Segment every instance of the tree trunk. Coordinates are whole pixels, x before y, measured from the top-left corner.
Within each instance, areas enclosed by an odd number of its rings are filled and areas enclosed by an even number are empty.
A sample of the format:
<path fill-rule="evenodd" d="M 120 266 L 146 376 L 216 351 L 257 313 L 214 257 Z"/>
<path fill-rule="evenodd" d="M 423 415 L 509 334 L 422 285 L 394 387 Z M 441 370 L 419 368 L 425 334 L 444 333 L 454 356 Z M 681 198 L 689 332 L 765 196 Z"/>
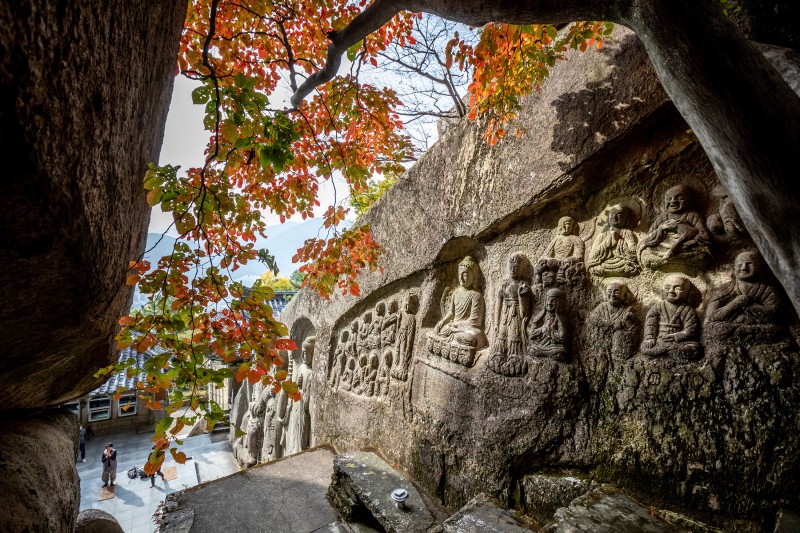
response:
<path fill-rule="evenodd" d="M 761 54 L 750 45 L 725 16 L 717 0 L 640 0 L 620 22 L 631 27 L 643 42 L 659 78 L 668 94 L 703 146 L 723 184 L 728 188 L 744 222 L 765 260 L 784 287 L 795 309 L 800 315 L 800 283 L 797 278 L 800 261 L 800 199 L 797 185 L 800 150 L 800 99 Z"/>

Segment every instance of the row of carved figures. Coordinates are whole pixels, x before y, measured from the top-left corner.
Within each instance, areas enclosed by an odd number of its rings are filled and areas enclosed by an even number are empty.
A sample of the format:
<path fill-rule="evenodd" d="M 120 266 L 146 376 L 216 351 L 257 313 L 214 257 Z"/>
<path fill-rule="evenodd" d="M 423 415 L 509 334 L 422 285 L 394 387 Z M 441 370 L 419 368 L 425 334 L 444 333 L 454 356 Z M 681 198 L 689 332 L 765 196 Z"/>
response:
<path fill-rule="evenodd" d="M 410 293 L 405 300 L 403 310 L 399 312 L 397 301 L 378 302 L 373 311 L 366 311 L 359 320 L 355 320 L 350 324 L 350 328 L 341 331 L 329 375 L 329 382 L 332 388 L 350 391 L 355 394 L 380 397 L 388 394 L 391 380 L 406 382 L 409 376 L 416 328 L 416 315 L 419 305 L 418 295 Z"/>
<path fill-rule="evenodd" d="M 596 222 L 595 236 L 586 259 L 585 244 L 579 233 L 579 227 L 573 217 L 561 217 L 556 228 L 557 234 L 545 251 L 544 255 L 535 265 L 536 278 L 551 277 L 558 284 L 581 282 L 587 272 L 599 278 L 637 276 L 644 267 L 655 270 L 673 270 L 685 267 L 700 269 L 708 267 L 712 260 L 711 247 L 712 235 L 719 241 L 731 241 L 745 237 L 746 232 L 733 204 L 722 187 L 715 187 L 714 193 L 718 200 L 718 208 L 705 219 L 695 208 L 696 194 L 689 186 L 677 185 L 665 191 L 662 205 L 663 211 L 653 222 L 640 242 L 632 228 L 638 225 L 636 212 L 641 209 L 637 202 L 623 201 L 609 205 Z"/>
<path fill-rule="evenodd" d="M 297 383 L 301 398 L 296 401 L 291 400 L 283 390 L 276 394 L 271 387 L 264 387 L 259 383 L 253 386 L 247 409 L 239 425 L 244 434 L 234 440 L 233 445 L 234 454 L 241 464 L 248 466 L 299 452 L 310 447 L 311 419 L 308 399 L 311 391 L 311 370 L 315 345 L 315 337 L 309 336 L 301 344 L 301 362 L 297 366 L 291 358 L 288 367 L 288 374 L 293 381 Z M 239 401 L 247 401 L 244 397 Z"/>
<path fill-rule="evenodd" d="M 502 282 L 495 299 L 490 344 L 483 330 L 485 312 L 483 296 L 475 284 L 480 275 L 478 264 L 469 256 L 458 265 L 459 286 L 448 295 L 443 318 L 428 335 L 428 349 L 433 354 L 467 366 L 472 366 L 476 351 L 489 344 L 487 366 L 493 371 L 504 376 L 520 376 L 527 372 L 527 358 L 548 358 L 563 362 L 569 359 L 570 336 L 574 334 L 568 320 L 568 303 L 565 293 L 557 288 L 546 289 L 542 310 L 533 316 L 534 292 L 528 282 L 527 259 L 522 253 L 514 253 L 509 260 L 509 277 Z M 731 281 L 711 292 L 705 314 L 705 337 L 720 343 L 752 344 L 773 342 L 787 333 L 780 325 L 780 299 L 775 289 L 766 282 L 762 260 L 756 252 L 745 251 L 736 257 Z M 690 360 L 702 357 L 701 322 L 696 309 L 700 303 L 700 291 L 683 274 L 670 274 L 663 279 L 663 298 L 647 310 L 639 352 L 650 357 L 670 356 Z M 599 304 L 588 317 L 590 343 L 592 347 L 615 358 L 626 359 L 635 354 L 640 327 L 631 308 L 636 301 L 632 292 L 625 283 L 611 283 L 607 288 L 605 301 Z"/>

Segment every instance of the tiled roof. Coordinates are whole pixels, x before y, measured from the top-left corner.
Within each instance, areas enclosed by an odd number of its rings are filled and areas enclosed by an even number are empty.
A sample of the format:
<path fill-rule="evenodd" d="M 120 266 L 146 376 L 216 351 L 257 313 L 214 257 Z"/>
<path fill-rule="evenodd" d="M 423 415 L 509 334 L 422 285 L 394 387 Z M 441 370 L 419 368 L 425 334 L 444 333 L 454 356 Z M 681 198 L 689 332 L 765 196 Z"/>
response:
<path fill-rule="evenodd" d="M 120 386 L 128 390 L 135 390 L 137 382 L 145 380 L 145 373 L 143 369 L 145 361 L 154 355 L 163 353 L 167 350 L 156 346 L 143 353 L 139 353 L 131 346 L 119 351 L 118 362 L 122 363 L 130 358 L 135 358 L 138 371 L 133 377 L 128 378 L 126 370 L 123 370 L 114 375 L 105 383 L 92 392 L 91 396 L 110 394 L 115 394 L 117 390 Z"/>
<path fill-rule="evenodd" d="M 274 298 L 270 300 L 270 304 L 273 310 L 273 316 L 278 318 L 283 311 L 286 307 L 291 299 L 298 291 L 276 291 Z"/>

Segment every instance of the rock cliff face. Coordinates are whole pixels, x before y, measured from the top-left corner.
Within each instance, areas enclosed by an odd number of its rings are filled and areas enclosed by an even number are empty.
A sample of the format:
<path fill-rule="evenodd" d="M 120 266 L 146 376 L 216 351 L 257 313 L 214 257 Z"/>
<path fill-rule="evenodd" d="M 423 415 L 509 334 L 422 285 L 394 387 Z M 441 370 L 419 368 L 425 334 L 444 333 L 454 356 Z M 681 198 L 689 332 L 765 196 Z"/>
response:
<path fill-rule="evenodd" d="M 340 451 L 373 446 L 453 510 L 483 491 L 537 517 L 543 473 L 569 469 L 578 476 L 617 483 L 653 504 L 686 512 L 725 527 L 761 529 L 780 506 L 798 507 L 800 365 L 794 334 L 797 320 L 742 227 L 735 208 L 719 185 L 704 153 L 660 87 L 635 36 L 618 29 L 615 43 L 599 53 L 575 55 L 557 66 L 543 90 L 527 99 L 518 123 L 524 134 L 492 148 L 484 144 L 481 124 L 459 123 L 449 131 L 363 218 L 386 249 L 383 273 L 361 278 L 362 298 L 337 297 L 328 302 L 302 291 L 282 315 L 298 345 L 309 335 L 317 338 L 309 386 L 312 444 L 330 443 Z M 295 370 L 304 362 L 299 352 L 293 355 Z"/>
<path fill-rule="evenodd" d="M 0 392 L 5 400 L 1 409 L 35 408 L 68 400 L 95 388 L 102 380 L 85 375 L 115 360 L 112 351 L 117 320 L 130 304 L 132 290 L 124 286 L 128 262 L 142 253 L 149 212 L 141 182 L 148 162 L 157 161 L 171 92 L 175 61 L 186 2 L 173 0 L 142 3 L 92 1 L 88 2 L 11 0 L 0 4 L 0 173 L 4 183 L 0 241 L 0 335 L 5 341 L 0 363 Z"/>

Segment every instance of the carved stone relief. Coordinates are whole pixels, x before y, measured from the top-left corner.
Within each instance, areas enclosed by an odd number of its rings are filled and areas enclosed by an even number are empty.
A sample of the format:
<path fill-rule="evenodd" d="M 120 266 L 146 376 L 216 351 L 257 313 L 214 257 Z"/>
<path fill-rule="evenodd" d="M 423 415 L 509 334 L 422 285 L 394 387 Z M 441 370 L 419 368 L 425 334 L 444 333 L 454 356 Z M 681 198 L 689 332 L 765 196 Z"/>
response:
<path fill-rule="evenodd" d="M 428 335 L 428 349 L 432 354 L 469 367 L 473 366 L 476 352 L 486 345 L 486 338 L 483 330 L 485 315 L 485 306 L 482 293 L 478 290 L 477 285 L 480 275 L 479 266 L 472 257 L 466 256 L 458 266 L 459 286 L 452 290 L 446 291 L 442 299 L 442 318 Z"/>
<path fill-rule="evenodd" d="M 525 360 L 527 328 L 532 313 L 533 303 L 533 293 L 529 283 L 530 265 L 526 256 L 521 253 L 515 253 L 509 259 L 509 277 L 502 284 L 500 289 L 496 295 L 493 316 L 493 336 L 488 363 L 489 368 L 496 373 L 509 376 L 518 376 L 527 372 L 527 364 Z"/>
<path fill-rule="evenodd" d="M 633 220 L 634 214 L 630 206 L 623 203 L 617 203 L 607 207 L 597 221 L 596 235 L 591 248 L 587 265 L 590 273 L 600 278 L 613 277 L 632 277 L 638 274 L 641 269 L 636 256 L 638 240 L 635 234 L 630 228 L 637 225 L 638 221 Z"/>
<path fill-rule="evenodd" d="M 706 312 L 705 337 L 718 343 L 750 345 L 773 342 L 785 335 L 784 330 L 781 326 L 780 301 L 774 288 L 763 281 L 764 266 L 760 256 L 755 252 L 745 251 L 736 255 L 731 281 L 722 285 L 712 292 Z"/>
<path fill-rule="evenodd" d="M 671 356 L 679 359 L 688 360 L 697 359 L 702 356 L 702 348 L 700 344 L 700 321 L 693 301 L 693 295 L 697 290 L 686 277 L 673 273 L 665 278 L 662 285 L 664 298 L 650 308 L 646 316 L 644 330 L 644 339 L 641 345 L 641 350 L 643 354 L 653 357 Z"/>
<path fill-rule="evenodd" d="M 283 427 L 281 442 L 282 456 L 293 454 L 308 448 L 310 444 L 310 410 L 309 401 L 311 389 L 311 368 L 316 338 L 312 336 L 305 339 L 302 344 L 302 363 L 292 372 L 292 380 L 297 383 L 301 396 L 301 400 L 289 402 L 285 416 L 278 416 L 278 421 Z"/>
<path fill-rule="evenodd" d="M 568 341 L 567 308 L 566 295 L 559 289 L 554 288 L 547 291 L 544 300 L 544 309 L 532 319 L 528 339 L 527 352 L 531 357 L 552 359 L 559 362 L 566 362 L 568 358 Z"/>
<path fill-rule="evenodd" d="M 702 269 L 708 266 L 712 260 L 709 242 L 709 235 L 703 218 L 694 208 L 695 192 L 687 186 L 681 184 L 668 189 L 664 195 L 663 206 L 664 212 L 655 219 L 646 235 L 639 244 L 638 253 L 640 263 L 645 267 L 658 270 L 671 268 L 675 265 L 692 267 Z"/>
<path fill-rule="evenodd" d="M 711 192 L 717 202 L 717 208 L 707 217 L 706 224 L 711 233 L 715 238 L 724 242 L 730 240 L 742 239 L 748 236 L 748 233 L 729 194 L 728 190 L 721 185 L 717 185 Z"/>
<path fill-rule="evenodd" d="M 543 287 L 557 284 L 575 284 L 581 282 L 585 274 L 584 257 L 585 245 L 579 234 L 579 227 L 576 221 L 570 216 L 564 216 L 559 221 L 556 230 L 557 234 L 548 246 L 542 258 L 537 262 L 536 271 L 542 282 Z"/>
<path fill-rule="evenodd" d="M 604 386 L 608 373 L 620 368 L 623 362 L 632 357 L 636 350 L 638 323 L 630 307 L 636 299 L 628 286 L 622 283 L 610 283 L 606 290 L 606 300 L 595 307 L 588 317 L 588 339 L 591 349 L 587 351 L 582 359 L 585 374 L 591 388 L 595 391 L 599 390 Z"/>

